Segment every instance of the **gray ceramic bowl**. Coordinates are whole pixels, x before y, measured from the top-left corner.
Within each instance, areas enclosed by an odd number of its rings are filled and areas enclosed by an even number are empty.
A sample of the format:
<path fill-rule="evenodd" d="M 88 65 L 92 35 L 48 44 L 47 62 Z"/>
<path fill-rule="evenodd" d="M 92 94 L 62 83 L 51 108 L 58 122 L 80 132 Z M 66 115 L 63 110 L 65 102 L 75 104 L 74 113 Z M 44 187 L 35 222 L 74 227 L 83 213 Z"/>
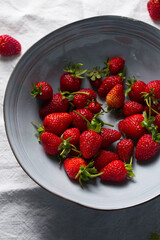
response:
<path fill-rule="evenodd" d="M 64 198 L 88 207 L 107 210 L 124 208 L 136 205 L 151 199 L 160 194 L 160 178 L 159 176 L 160 162 L 158 154 L 151 163 L 141 165 L 134 161 L 134 171 L 136 176 L 134 182 L 130 182 L 123 184 L 105 184 L 100 182 L 100 179 L 92 183 L 88 184 L 86 188 L 82 189 L 79 185 L 72 182 L 65 173 L 63 167 L 61 168 L 56 160 L 47 156 L 35 136 L 35 130 L 31 124 L 32 121 L 41 122 L 38 113 L 39 106 L 37 101 L 31 98 L 30 93 L 32 87 L 32 83 L 45 80 L 53 86 L 54 92 L 57 92 L 59 85 L 59 80 L 65 65 L 70 61 L 76 63 L 80 62 L 84 64 L 85 68 L 89 69 L 97 65 L 102 66 L 107 57 L 121 56 L 126 60 L 127 76 L 135 75 L 138 80 L 143 80 L 146 82 L 160 78 L 160 33 L 157 29 L 142 22 L 122 17 L 112 16 L 102 16 L 83 20 L 68 25 L 57 30 L 46 36 L 31 47 L 23 56 L 15 68 L 10 78 L 6 91 L 4 105 L 5 124 L 9 142 L 17 160 L 29 176 L 37 183 L 48 191 Z M 104 121 L 113 122 L 117 125 L 117 120 L 109 113 Z M 90 85 L 86 79 L 81 87 L 86 87 Z"/>

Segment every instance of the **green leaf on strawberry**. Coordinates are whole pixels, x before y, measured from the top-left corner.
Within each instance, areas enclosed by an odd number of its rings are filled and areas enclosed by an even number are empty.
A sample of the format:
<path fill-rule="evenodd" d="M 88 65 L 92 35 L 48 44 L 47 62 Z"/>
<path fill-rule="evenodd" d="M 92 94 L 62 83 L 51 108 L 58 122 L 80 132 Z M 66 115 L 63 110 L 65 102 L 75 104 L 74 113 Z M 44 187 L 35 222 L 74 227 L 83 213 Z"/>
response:
<path fill-rule="evenodd" d="M 77 78 L 75 77 L 80 78 L 84 78 L 84 76 L 82 76 L 87 70 L 88 69 L 82 70 L 84 69 L 79 69 L 81 68 L 79 67 L 84 65 L 81 63 L 75 64 L 71 64 L 70 62 L 66 65 L 66 69 L 65 67 L 64 71 L 71 74 L 73 76 L 71 77 Z"/>

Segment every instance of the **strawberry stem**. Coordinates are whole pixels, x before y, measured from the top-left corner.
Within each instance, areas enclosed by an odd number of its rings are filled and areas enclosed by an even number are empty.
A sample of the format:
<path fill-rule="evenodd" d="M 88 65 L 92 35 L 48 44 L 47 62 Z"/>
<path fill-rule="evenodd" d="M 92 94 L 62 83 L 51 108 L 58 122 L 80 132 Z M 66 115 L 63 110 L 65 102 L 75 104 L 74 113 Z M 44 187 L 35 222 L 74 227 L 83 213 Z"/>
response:
<path fill-rule="evenodd" d="M 87 70 L 88 69 L 82 70 L 80 70 L 79 66 L 83 66 L 83 64 L 82 63 L 74 64 L 70 65 L 72 64 L 70 63 L 69 62 L 64 70 L 66 72 L 71 74 L 73 76 L 71 77 L 77 78 L 75 77 L 80 78 L 84 78 L 84 77 L 80 75 L 83 75 Z"/>
<path fill-rule="evenodd" d="M 38 140 L 40 143 L 42 133 L 45 131 L 43 125 L 36 122 L 31 122 L 34 127 L 35 127 L 37 132 L 38 132 Z"/>

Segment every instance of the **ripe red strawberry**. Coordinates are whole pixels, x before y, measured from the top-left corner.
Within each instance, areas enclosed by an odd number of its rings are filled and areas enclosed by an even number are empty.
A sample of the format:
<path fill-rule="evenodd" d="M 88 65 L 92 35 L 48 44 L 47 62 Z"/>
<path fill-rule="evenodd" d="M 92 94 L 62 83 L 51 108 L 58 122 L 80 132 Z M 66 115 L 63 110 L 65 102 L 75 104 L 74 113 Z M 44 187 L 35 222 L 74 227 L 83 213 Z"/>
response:
<path fill-rule="evenodd" d="M 81 108 L 83 109 L 77 109 L 76 112 L 72 111 L 71 113 L 70 111 L 70 114 L 72 118 L 72 126 L 79 129 L 82 132 L 86 130 L 87 130 L 87 124 L 86 120 L 81 117 L 81 116 L 76 113 L 77 112 L 79 113 L 86 118 L 89 122 L 91 121 L 93 117 L 93 113 L 89 110 L 85 108 Z"/>
<path fill-rule="evenodd" d="M 101 146 L 102 142 L 102 137 L 97 133 L 93 131 L 84 131 L 80 136 L 80 149 L 82 156 L 86 159 L 88 159 L 94 156 L 99 150 Z"/>
<path fill-rule="evenodd" d="M 139 139 L 137 144 L 136 147 L 135 156 L 138 161 L 143 161 L 147 160 L 151 158 L 158 152 L 159 148 L 159 143 L 154 141 L 152 138 L 153 137 L 149 134 L 146 134 L 144 135 Z"/>
<path fill-rule="evenodd" d="M 160 21 L 160 1 L 158 0 L 149 0 L 147 4 L 147 7 L 149 14 L 152 19 L 152 20 L 156 21 Z"/>
<path fill-rule="evenodd" d="M 101 169 L 100 173 L 104 173 L 103 174 L 99 176 L 102 180 L 116 182 L 121 182 L 127 179 L 127 177 L 131 178 L 131 177 L 135 176 L 133 172 L 132 173 L 132 168 L 131 164 L 126 164 L 120 160 L 115 160 L 111 162 L 102 169 Z"/>
<path fill-rule="evenodd" d="M 105 78 L 100 86 L 98 90 L 98 95 L 102 98 L 106 97 L 107 93 L 117 84 L 123 84 L 122 78 L 120 76 L 116 75 L 117 76 L 110 76 Z"/>
<path fill-rule="evenodd" d="M 72 103 L 76 109 L 78 109 L 86 107 L 89 100 L 91 101 L 92 99 L 96 99 L 96 97 L 97 97 L 95 92 L 89 88 L 85 88 L 87 89 L 82 89 L 77 92 L 81 92 L 76 94 L 75 95 L 73 99 Z"/>
<path fill-rule="evenodd" d="M 157 105 L 156 105 L 152 103 L 151 106 L 151 114 L 152 116 L 156 116 L 158 112 L 159 114 L 160 110 L 160 102 L 158 102 Z M 149 113 L 149 107 L 146 105 L 144 108 L 144 109 L 147 113 L 148 115 Z"/>
<path fill-rule="evenodd" d="M 70 114 L 66 113 L 53 113 L 48 115 L 44 118 L 43 125 L 46 132 L 50 132 L 55 134 L 59 136 L 68 128 L 72 121 L 72 116 L 71 118 Z"/>
<path fill-rule="evenodd" d="M 99 171 L 103 168 L 109 163 L 114 160 L 118 160 L 119 158 L 118 154 L 115 153 L 110 151 L 103 150 L 101 149 L 98 154 L 95 158 L 94 160 L 94 164 L 95 168 Z"/>
<path fill-rule="evenodd" d="M 100 112 L 101 110 L 102 109 L 100 104 L 93 101 L 90 103 L 89 102 L 88 109 L 94 114 L 96 114 Z"/>
<path fill-rule="evenodd" d="M 128 95 L 130 99 L 130 100 L 143 104 L 145 103 L 143 96 L 143 92 L 145 92 L 146 83 L 142 81 L 137 81 L 134 77 L 133 79 L 129 78 L 128 83 L 125 84 L 129 87 L 128 88 L 126 91 L 126 95 Z"/>
<path fill-rule="evenodd" d="M 107 67 L 108 65 L 111 74 L 114 75 L 118 74 L 123 68 L 125 63 L 125 60 L 123 58 L 119 57 L 116 57 L 107 62 Z"/>
<path fill-rule="evenodd" d="M 125 162 L 128 162 L 132 155 L 134 147 L 133 141 L 130 139 L 124 139 L 120 140 L 117 144 L 117 152 L 119 156 L 120 159 Z"/>
<path fill-rule="evenodd" d="M 119 108 L 123 107 L 125 98 L 123 87 L 121 84 L 118 84 L 114 86 L 109 92 L 106 97 L 106 101 L 108 106 L 111 108 L 119 109 Z"/>
<path fill-rule="evenodd" d="M 63 134 L 63 139 L 65 140 L 69 138 L 71 138 L 69 141 L 69 143 L 74 145 L 75 146 L 78 144 L 80 136 L 80 132 L 78 128 L 71 128 L 66 130 L 65 130 Z"/>
<path fill-rule="evenodd" d="M 21 45 L 17 40 L 12 37 L 8 35 L 1 35 L 0 38 L 0 55 L 5 56 L 17 55 L 18 54 L 21 52 Z"/>
<path fill-rule="evenodd" d="M 55 93 L 50 100 L 45 103 L 44 104 L 40 109 L 39 111 L 39 115 L 42 117 L 44 117 L 49 114 L 59 112 L 67 112 L 69 107 L 69 104 L 67 99 L 63 99 L 62 95 L 59 93 Z"/>
<path fill-rule="evenodd" d="M 81 79 L 84 77 L 80 76 L 85 73 L 88 70 L 81 70 L 80 71 L 79 66 L 83 66 L 84 65 L 79 63 L 77 64 L 72 64 L 72 66 L 71 67 L 69 63 L 66 67 L 65 72 L 61 77 L 60 82 L 60 88 L 62 92 L 65 91 L 74 92 L 79 90 L 81 85 Z"/>
<path fill-rule="evenodd" d="M 51 86 L 49 86 L 51 85 L 43 81 L 40 81 L 42 82 L 38 82 L 35 86 L 33 83 L 33 88 L 31 92 L 32 97 L 36 98 L 34 97 L 36 97 L 41 100 L 48 100 L 52 97 L 53 93 L 53 90 Z"/>
<path fill-rule="evenodd" d="M 160 114 L 157 114 L 155 118 L 155 122 L 154 123 L 156 127 L 157 125 L 157 129 L 160 134 Z"/>
<path fill-rule="evenodd" d="M 59 146 L 62 142 L 61 138 L 56 135 L 52 133 L 46 132 L 45 132 L 41 134 L 41 142 L 46 153 L 52 155 L 57 155 L 60 151 L 58 149 Z"/>
<path fill-rule="evenodd" d="M 141 123 L 144 119 L 143 115 L 141 114 L 134 114 L 136 115 L 132 115 L 128 117 L 127 117 L 119 122 L 118 127 L 120 132 L 124 133 L 126 136 L 132 139 L 138 139 L 146 133 L 146 131 L 145 127 L 142 127 Z"/>
<path fill-rule="evenodd" d="M 115 142 L 121 138 L 121 133 L 119 131 L 112 129 L 106 128 L 102 128 L 101 131 L 100 136 L 101 134 L 102 139 L 102 143 L 101 148 L 105 148 L 109 146 L 111 144 Z"/>
<path fill-rule="evenodd" d="M 87 72 L 87 75 L 90 81 L 91 86 L 95 89 L 98 89 L 100 86 L 102 82 L 102 79 L 103 73 L 99 67 L 94 67 L 93 69 Z"/>
<path fill-rule="evenodd" d="M 160 80 L 153 80 L 155 81 L 151 81 L 146 85 L 145 90 L 146 93 L 149 93 L 154 96 L 155 99 L 158 100 L 160 99 Z"/>
<path fill-rule="evenodd" d="M 143 109 L 143 105 L 137 102 L 133 101 L 127 101 L 125 104 L 124 102 L 123 111 L 124 116 L 127 116 L 125 117 L 130 116 L 136 114 L 142 113 Z"/>

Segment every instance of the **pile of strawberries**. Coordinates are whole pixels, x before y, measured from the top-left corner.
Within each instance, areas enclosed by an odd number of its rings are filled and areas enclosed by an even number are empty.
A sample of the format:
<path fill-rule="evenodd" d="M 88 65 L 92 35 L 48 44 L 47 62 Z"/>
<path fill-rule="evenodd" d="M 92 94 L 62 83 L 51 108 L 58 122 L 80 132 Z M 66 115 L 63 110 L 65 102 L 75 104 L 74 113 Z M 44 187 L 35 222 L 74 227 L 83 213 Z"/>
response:
<path fill-rule="evenodd" d="M 69 177 L 80 182 L 88 181 L 92 178 L 99 177 L 103 181 L 109 181 L 120 182 L 135 176 L 132 170 L 132 158 L 134 154 L 137 161 L 145 161 L 152 158 L 159 151 L 160 133 L 160 116 L 159 112 L 160 104 L 160 80 L 151 81 L 147 84 L 142 81 L 137 81 L 136 78 L 125 80 L 125 60 L 120 57 L 116 57 L 109 60 L 108 58 L 103 68 L 95 67 L 91 70 L 82 69 L 83 64 L 67 64 L 65 72 L 60 79 L 60 88 L 58 93 L 53 93 L 52 87 L 47 83 L 43 81 L 34 85 L 30 95 L 39 99 L 44 102 L 39 109 L 39 115 L 43 120 L 43 124 L 33 123 L 37 126 L 37 130 L 39 134 L 39 139 L 46 153 L 50 155 L 55 155 L 59 161 L 64 167 Z M 112 124 L 103 122 L 100 116 L 113 113 L 114 118 L 117 114 L 121 114 L 123 119 L 119 122 L 118 127 L 119 131 L 115 130 Z M 85 88 L 81 89 L 81 82 L 90 80 L 91 88 Z M 97 99 L 97 95 L 101 99 L 106 101 L 106 106 L 102 105 Z M 114 143 L 116 144 L 116 151 L 111 151 L 109 147 Z"/>

